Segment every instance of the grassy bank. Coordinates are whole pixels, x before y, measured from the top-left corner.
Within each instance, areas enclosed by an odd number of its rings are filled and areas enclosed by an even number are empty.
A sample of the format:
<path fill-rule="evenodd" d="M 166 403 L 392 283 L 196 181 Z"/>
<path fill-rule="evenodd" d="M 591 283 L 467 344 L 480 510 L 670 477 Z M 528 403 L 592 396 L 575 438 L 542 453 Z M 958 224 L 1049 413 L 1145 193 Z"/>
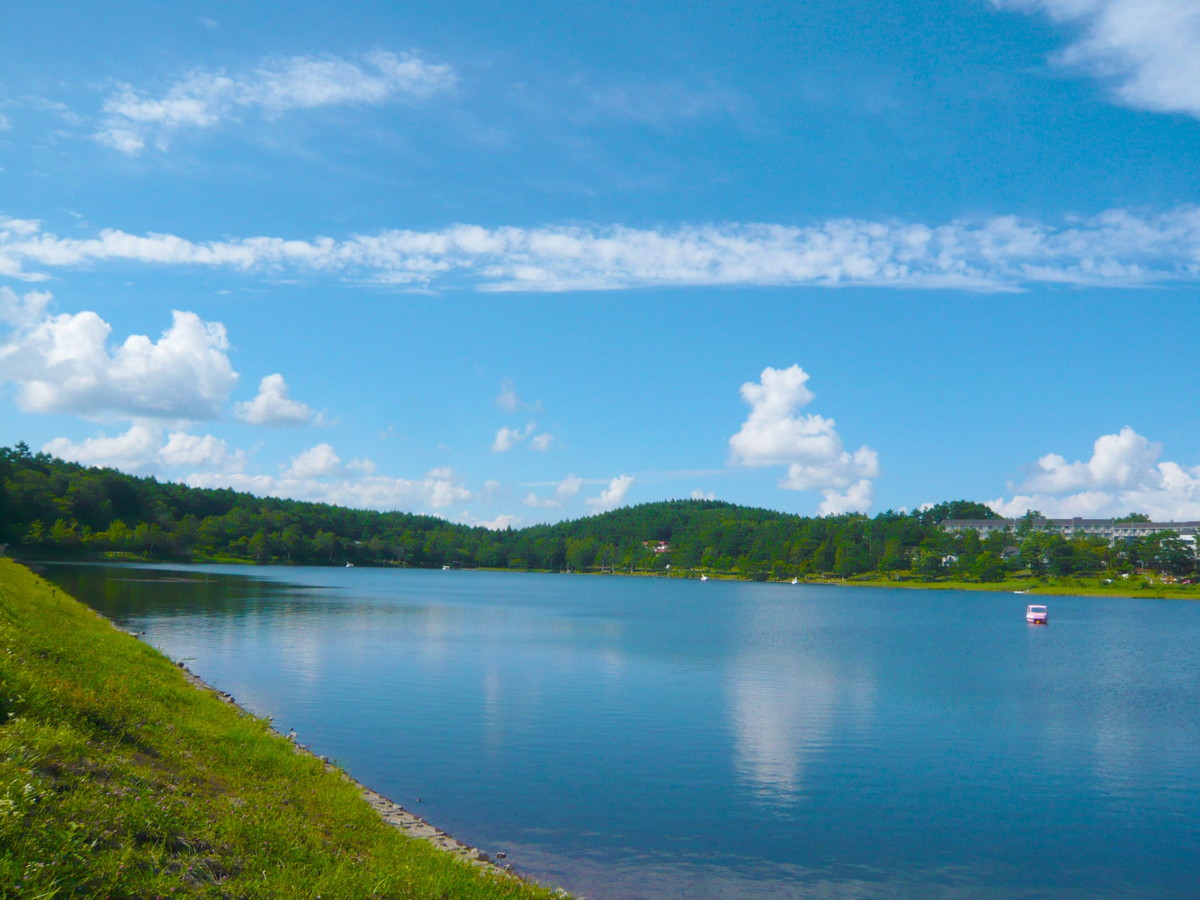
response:
<path fill-rule="evenodd" d="M 871 574 L 842 579 L 811 579 L 803 583 L 837 585 L 890 587 L 912 589 L 953 590 L 1008 593 L 1017 592 L 1034 595 L 1055 596 L 1095 596 L 1168 599 L 1200 599 L 1200 585 L 1187 585 L 1164 581 L 1161 577 L 1139 575 L 1124 579 L 1108 579 L 1096 577 L 1072 576 L 1015 577 L 996 582 L 969 581 L 950 579 L 922 580 L 877 574 Z"/>
<path fill-rule="evenodd" d="M 428 898 L 546 898 L 559 895 L 494 870 L 476 868 L 382 823 L 354 784 L 290 744 L 260 720 L 189 684 L 181 671 L 151 647 L 126 634 L 11 560 L 0 558 L 0 897 Z"/>

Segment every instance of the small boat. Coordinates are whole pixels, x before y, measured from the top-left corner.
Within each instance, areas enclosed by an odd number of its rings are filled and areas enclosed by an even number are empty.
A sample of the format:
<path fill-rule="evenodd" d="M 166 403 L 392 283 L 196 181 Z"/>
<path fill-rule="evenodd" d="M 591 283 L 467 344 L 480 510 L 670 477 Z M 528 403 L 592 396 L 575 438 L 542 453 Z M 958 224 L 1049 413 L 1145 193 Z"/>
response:
<path fill-rule="evenodd" d="M 1048 623 L 1048 611 L 1045 605 L 1032 604 L 1027 606 L 1026 619 L 1030 624 L 1044 625 Z"/>
<path fill-rule="evenodd" d="M 795 585 L 799 583 L 798 581 L 798 577 L 793 577 L 792 581 L 791 579 L 791 584 Z"/>
<path fill-rule="evenodd" d="M 705 581 L 709 580 L 707 575 L 703 574 L 699 577 L 701 581 Z"/>
<path fill-rule="evenodd" d="M 354 567 L 354 564 L 351 562 L 346 562 L 345 567 L 349 568 Z"/>
<path fill-rule="evenodd" d="M 446 571 L 451 569 L 451 565 L 446 564 L 442 566 L 442 570 Z"/>

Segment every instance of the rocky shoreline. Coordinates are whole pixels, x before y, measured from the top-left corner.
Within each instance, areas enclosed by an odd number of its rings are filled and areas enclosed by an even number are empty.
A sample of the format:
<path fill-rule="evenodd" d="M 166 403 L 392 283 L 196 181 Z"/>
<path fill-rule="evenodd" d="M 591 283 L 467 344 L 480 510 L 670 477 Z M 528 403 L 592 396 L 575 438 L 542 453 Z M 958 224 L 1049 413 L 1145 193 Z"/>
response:
<path fill-rule="evenodd" d="M 338 774 L 355 785 L 384 822 L 415 838 L 423 840 L 471 865 L 485 869 L 506 877 L 523 878 L 512 866 L 498 861 L 505 858 L 505 852 L 498 852 L 493 856 L 456 838 L 355 779 L 343 770 L 332 764 L 327 757 L 319 756 L 303 745 L 294 743 L 296 752 L 309 755 L 323 763 L 327 771 Z M 175 663 L 194 687 L 211 694 L 223 702 L 237 707 L 248 714 L 252 714 L 239 705 L 233 696 L 210 685 L 180 662 Z"/>

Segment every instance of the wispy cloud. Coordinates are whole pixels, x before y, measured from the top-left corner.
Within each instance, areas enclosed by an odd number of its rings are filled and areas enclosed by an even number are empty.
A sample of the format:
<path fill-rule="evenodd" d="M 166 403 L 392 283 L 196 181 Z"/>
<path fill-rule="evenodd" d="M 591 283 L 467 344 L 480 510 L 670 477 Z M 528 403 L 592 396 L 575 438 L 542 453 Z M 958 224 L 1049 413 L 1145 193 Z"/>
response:
<path fill-rule="evenodd" d="M 541 498 L 531 490 L 522 501 L 527 506 L 545 508 L 561 508 L 565 503 L 578 495 L 582 488 L 584 480 L 570 473 L 564 480 L 556 485 L 554 496 Z"/>
<path fill-rule="evenodd" d="M 1034 284 L 1131 286 L 1200 281 L 1200 207 L 1184 206 L 1146 215 L 1119 209 L 1053 224 L 1005 216 L 935 225 L 843 219 L 803 227 L 763 224 L 685 226 L 672 230 L 635 229 L 623 226 L 553 226 L 535 229 L 457 225 L 433 232 L 391 230 L 339 240 L 327 237 L 304 240 L 262 236 L 199 243 L 170 233 L 137 235 L 110 228 L 84 238 L 58 237 L 33 220 L 0 219 L 0 275 L 34 281 L 49 277 L 47 271 L 109 262 L 229 268 L 236 271 L 366 280 L 380 283 L 500 291 L 555 291 L 710 285 L 812 285 L 1010 291 Z"/>
<path fill-rule="evenodd" d="M 502 410 L 508 412 L 516 412 L 520 407 L 520 401 L 515 389 L 514 383 L 512 377 L 506 377 L 502 379 L 501 389 L 495 400 L 497 407 Z"/>
<path fill-rule="evenodd" d="M 104 101 L 104 122 L 93 138 L 130 156 L 141 152 L 148 144 L 165 151 L 173 133 L 186 128 L 209 128 L 251 112 L 270 118 L 292 110 L 337 105 L 379 104 L 400 96 L 419 98 L 453 87 L 456 77 L 448 65 L 430 63 L 416 56 L 376 50 L 355 61 L 332 56 L 275 58 L 266 60 L 252 72 L 231 74 L 221 70 L 193 70 L 156 96 L 123 83 Z"/>
<path fill-rule="evenodd" d="M 358 509 L 403 510 L 425 509 L 442 510 L 452 505 L 468 501 L 475 495 L 455 477 L 431 474 L 419 479 L 407 479 L 376 475 L 355 475 L 343 472 L 339 476 L 332 473 L 301 477 L 290 471 L 279 477 L 233 473 L 194 473 L 183 479 L 187 484 L 197 487 L 226 487 L 263 496 L 271 496 L 334 504 Z"/>
<path fill-rule="evenodd" d="M 1152 111 L 1183 113 L 1200 119 L 1200 7 L 1192 0 L 991 0 L 996 7 L 1045 13 L 1055 20 L 1079 27 L 1079 36 L 1053 59 L 1058 65 L 1082 70 L 1102 81 L 1121 104 Z"/>

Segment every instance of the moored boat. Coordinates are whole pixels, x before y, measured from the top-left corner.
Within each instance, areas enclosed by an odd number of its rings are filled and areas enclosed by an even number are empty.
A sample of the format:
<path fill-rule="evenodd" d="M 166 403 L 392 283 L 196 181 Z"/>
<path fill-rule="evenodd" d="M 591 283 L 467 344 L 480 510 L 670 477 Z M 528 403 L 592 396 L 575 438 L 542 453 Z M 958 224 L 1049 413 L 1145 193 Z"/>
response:
<path fill-rule="evenodd" d="M 1027 606 L 1026 619 L 1030 624 L 1037 624 L 1044 625 L 1048 623 L 1048 611 L 1045 605 L 1032 604 Z"/>

